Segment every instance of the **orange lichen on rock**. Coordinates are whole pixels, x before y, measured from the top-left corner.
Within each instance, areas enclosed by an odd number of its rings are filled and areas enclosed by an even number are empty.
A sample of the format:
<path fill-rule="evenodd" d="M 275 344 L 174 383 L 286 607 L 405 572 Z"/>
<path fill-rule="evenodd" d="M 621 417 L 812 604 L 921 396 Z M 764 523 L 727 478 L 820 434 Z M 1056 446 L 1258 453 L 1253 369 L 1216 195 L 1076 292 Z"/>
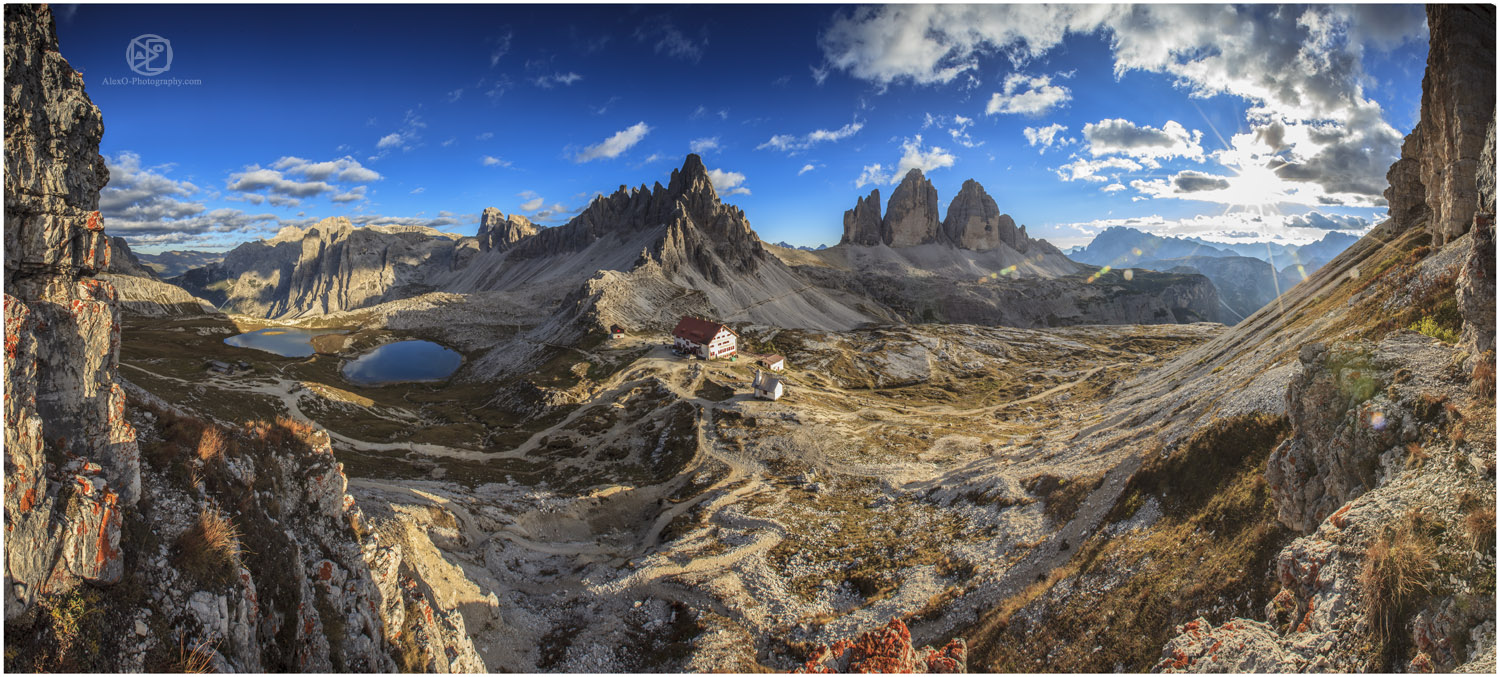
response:
<path fill-rule="evenodd" d="M 925 646 L 919 650 L 912 648 L 910 631 L 901 619 L 892 619 L 886 626 L 862 634 L 852 639 L 841 639 L 832 644 L 819 646 L 813 650 L 808 661 L 794 672 L 830 674 L 839 673 L 962 673 L 967 671 L 967 646 L 963 639 L 954 639 L 940 649 Z"/>

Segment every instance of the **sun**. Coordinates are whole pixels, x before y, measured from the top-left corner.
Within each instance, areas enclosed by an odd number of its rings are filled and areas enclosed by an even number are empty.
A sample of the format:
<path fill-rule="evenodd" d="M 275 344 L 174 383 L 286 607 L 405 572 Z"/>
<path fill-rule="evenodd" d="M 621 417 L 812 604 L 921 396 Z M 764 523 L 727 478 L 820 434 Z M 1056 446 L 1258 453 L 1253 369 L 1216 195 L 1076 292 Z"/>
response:
<path fill-rule="evenodd" d="M 1287 193 L 1285 180 L 1276 174 L 1276 169 L 1255 162 L 1233 170 L 1233 176 L 1228 180 L 1229 186 L 1223 193 L 1224 201 L 1228 204 L 1245 207 L 1265 209 L 1286 201 L 1291 197 Z"/>

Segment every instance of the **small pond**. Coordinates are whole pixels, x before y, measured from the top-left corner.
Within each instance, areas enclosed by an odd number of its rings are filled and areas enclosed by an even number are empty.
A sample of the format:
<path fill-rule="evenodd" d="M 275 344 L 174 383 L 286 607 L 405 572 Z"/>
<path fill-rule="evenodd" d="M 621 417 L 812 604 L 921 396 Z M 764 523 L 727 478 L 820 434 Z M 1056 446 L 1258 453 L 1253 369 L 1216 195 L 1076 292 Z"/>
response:
<path fill-rule="evenodd" d="M 452 374 L 462 363 L 462 356 L 457 352 L 433 342 L 422 340 L 408 340 L 382 345 L 346 364 L 343 369 L 344 378 L 361 385 L 377 385 L 400 382 L 441 380 Z"/>
<path fill-rule="evenodd" d="M 315 352 L 310 340 L 315 336 L 332 333 L 340 333 L 339 330 L 325 329 L 321 330 L 281 327 L 270 327 L 226 338 L 223 342 L 232 346 L 250 348 L 269 352 L 286 357 L 309 357 Z"/>

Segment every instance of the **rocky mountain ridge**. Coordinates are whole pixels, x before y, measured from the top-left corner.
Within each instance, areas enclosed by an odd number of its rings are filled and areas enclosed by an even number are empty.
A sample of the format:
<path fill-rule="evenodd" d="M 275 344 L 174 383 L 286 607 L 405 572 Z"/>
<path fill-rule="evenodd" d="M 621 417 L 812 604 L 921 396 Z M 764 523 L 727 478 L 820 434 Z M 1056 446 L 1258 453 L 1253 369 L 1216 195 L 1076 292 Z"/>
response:
<path fill-rule="evenodd" d="M 844 213 L 844 232 L 840 245 L 910 247 L 935 243 L 976 251 L 988 251 L 1004 245 L 1020 253 L 1027 253 L 1033 242 L 1008 214 L 1001 213 L 995 200 L 973 179 L 966 180 L 949 205 L 945 217 L 939 222 L 937 190 L 919 169 L 912 168 L 893 192 L 882 218 L 879 188 L 873 189 L 868 197 L 858 198 L 855 208 Z"/>

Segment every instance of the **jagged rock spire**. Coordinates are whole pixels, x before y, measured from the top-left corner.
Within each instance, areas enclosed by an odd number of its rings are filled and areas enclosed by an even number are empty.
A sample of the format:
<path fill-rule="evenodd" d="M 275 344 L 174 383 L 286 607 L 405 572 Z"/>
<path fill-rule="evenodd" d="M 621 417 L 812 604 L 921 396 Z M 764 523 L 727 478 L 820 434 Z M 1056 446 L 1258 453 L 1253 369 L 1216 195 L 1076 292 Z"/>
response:
<path fill-rule="evenodd" d="M 883 243 L 880 193 L 878 188 L 872 190 L 868 198 L 859 198 L 854 209 L 846 211 L 844 215 L 844 233 L 840 244 L 875 245 Z"/>
<path fill-rule="evenodd" d="M 893 247 L 913 246 L 939 241 L 941 234 L 938 217 L 938 199 L 936 190 L 919 169 L 912 168 L 892 193 L 882 225 L 882 240 Z"/>

